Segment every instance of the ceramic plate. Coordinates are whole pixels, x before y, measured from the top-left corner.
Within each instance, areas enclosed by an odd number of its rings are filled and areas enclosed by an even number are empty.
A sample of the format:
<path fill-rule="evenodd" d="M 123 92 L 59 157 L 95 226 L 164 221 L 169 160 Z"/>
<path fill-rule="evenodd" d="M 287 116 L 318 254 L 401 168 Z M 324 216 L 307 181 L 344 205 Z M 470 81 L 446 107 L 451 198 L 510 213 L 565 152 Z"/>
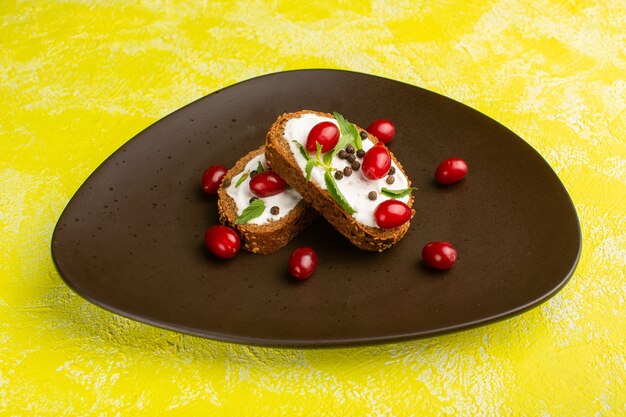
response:
<path fill-rule="evenodd" d="M 112 312 L 160 327 L 219 340 L 260 345 L 285 346 L 330 346 L 386 342 L 435 335 L 481 325 L 517 314 L 541 303 L 561 289 L 572 275 L 580 253 L 581 237 L 576 211 L 562 183 L 541 156 L 513 132 L 488 117 L 460 103 L 412 85 L 365 74 L 333 70 L 304 70 L 271 74 L 236 84 L 195 101 L 144 130 L 107 159 L 82 185 L 59 218 L 51 245 L 56 266 L 66 283 L 84 298 Z M 359 251 L 321 219 L 283 249 L 266 256 L 242 252 L 227 262 L 209 256 L 203 245 L 204 229 L 218 222 L 216 200 L 200 193 L 200 179 L 205 167 L 219 163 L 231 166 L 244 154 L 262 144 L 267 131 L 279 114 L 304 109 L 337 112 L 364 128 L 374 119 L 387 118 L 395 122 L 398 133 L 390 146 L 418 190 L 414 193 L 416 214 L 409 232 L 399 244 L 381 254 Z M 420 261 L 421 248 L 429 241 L 452 241 L 461 258 L 451 271 L 437 272 L 424 267 Z M 294 282 L 287 277 L 286 264 L 292 250 L 305 245 L 317 249 L 320 263 L 314 276 L 306 282 Z M 471 169 L 467 178 L 454 186 L 440 188 L 432 181 L 437 163 L 452 156 L 464 157 Z"/>

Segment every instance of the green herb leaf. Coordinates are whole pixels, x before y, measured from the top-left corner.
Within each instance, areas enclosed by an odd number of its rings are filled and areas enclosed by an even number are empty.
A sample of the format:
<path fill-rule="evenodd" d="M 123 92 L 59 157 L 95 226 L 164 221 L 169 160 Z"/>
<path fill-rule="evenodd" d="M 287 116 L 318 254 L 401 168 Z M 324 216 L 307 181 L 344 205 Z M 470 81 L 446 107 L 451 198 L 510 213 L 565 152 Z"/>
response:
<path fill-rule="evenodd" d="M 295 140 L 291 141 L 296 144 L 298 146 L 299 150 L 302 155 L 307 161 L 311 159 L 307 151 L 303 145 L 299 142 Z"/>
<path fill-rule="evenodd" d="M 236 181 L 235 188 L 238 188 L 245 180 L 249 175 L 249 173 L 247 170 L 244 174 L 243 173 L 237 182 Z"/>
<path fill-rule="evenodd" d="M 263 165 L 259 159 L 257 169 L 257 173 L 259 173 L 264 172 L 264 168 Z"/>
<path fill-rule="evenodd" d="M 311 175 L 313 167 L 316 165 L 316 160 L 312 159 L 310 159 L 309 161 L 308 159 L 305 169 L 306 175 L 306 179 L 307 181 L 310 180 Z"/>
<path fill-rule="evenodd" d="M 340 113 L 334 112 L 333 115 L 338 123 L 341 135 L 338 143 L 334 149 L 333 154 L 334 155 L 349 144 L 352 144 L 357 150 L 362 148 L 362 142 L 355 125 L 347 121 Z"/>
<path fill-rule="evenodd" d="M 396 190 L 392 190 L 385 188 L 381 188 L 381 193 L 386 196 L 391 198 L 396 199 L 404 197 L 408 195 L 414 190 L 416 190 L 416 188 L 412 187 L 411 188 Z"/>
<path fill-rule="evenodd" d="M 352 214 L 356 212 L 356 210 L 352 208 L 340 191 L 329 169 L 326 171 L 324 176 L 327 189 L 328 192 L 335 201 L 344 209 L 349 213 Z"/>
<path fill-rule="evenodd" d="M 333 157 L 333 153 L 334 152 L 330 151 L 325 154 L 324 153 L 323 162 L 326 166 L 330 166 Z"/>
<path fill-rule="evenodd" d="M 348 132 L 348 128 L 349 122 L 340 114 L 336 112 L 333 112 L 333 115 L 337 122 L 338 123 L 341 134 L 346 134 L 344 133 Z"/>
<path fill-rule="evenodd" d="M 347 120 L 343 116 L 338 113 L 334 112 L 333 114 L 339 126 L 340 131 L 341 135 L 339 140 L 336 146 L 333 151 L 333 154 L 337 153 L 340 150 L 344 148 L 353 141 L 352 137 L 349 133 L 349 129 Z"/>
<path fill-rule="evenodd" d="M 362 140 L 362 139 L 359 133 L 354 124 L 351 124 L 352 129 L 354 129 L 353 134 L 355 138 L 355 146 L 356 150 L 363 149 Z"/>
<path fill-rule="evenodd" d="M 316 142 L 316 158 L 321 162 L 322 145 L 318 142 Z"/>
<path fill-rule="evenodd" d="M 262 215 L 265 209 L 265 202 L 261 199 L 256 199 L 251 202 L 249 206 L 244 209 L 241 215 L 236 218 L 235 224 L 245 224 L 249 222 L 249 221 Z"/>

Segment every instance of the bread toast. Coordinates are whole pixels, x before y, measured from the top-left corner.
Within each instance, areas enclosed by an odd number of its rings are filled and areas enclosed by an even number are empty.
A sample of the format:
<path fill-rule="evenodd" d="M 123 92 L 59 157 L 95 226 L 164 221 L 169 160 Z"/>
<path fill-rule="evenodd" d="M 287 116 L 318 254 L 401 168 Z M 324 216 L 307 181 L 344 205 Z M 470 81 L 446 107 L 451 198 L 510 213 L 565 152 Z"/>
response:
<path fill-rule="evenodd" d="M 266 254 L 273 252 L 284 246 L 317 218 L 318 213 L 308 204 L 292 189 L 283 191 L 283 201 L 287 198 L 287 209 L 283 208 L 282 213 L 274 214 L 269 212 L 276 201 L 276 196 L 259 199 L 266 203 L 262 216 L 254 218 L 243 224 L 238 224 L 237 218 L 241 218 L 243 210 L 250 204 L 249 198 L 257 199 L 249 189 L 250 173 L 257 168 L 259 160 L 264 169 L 270 169 L 264 158 L 265 145 L 259 148 L 250 152 L 243 157 L 226 173 L 218 190 L 218 207 L 220 222 L 235 229 L 240 236 L 243 248 L 253 253 Z"/>
<path fill-rule="evenodd" d="M 411 208 L 415 198 L 410 194 L 411 184 L 401 165 L 391 153 L 392 167 L 396 172 L 395 187 L 384 179 L 367 182 L 362 181 L 363 190 L 355 190 L 354 196 L 346 195 L 344 201 L 354 201 L 367 208 L 358 213 L 351 213 L 346 209 L 346 205 L 340 203 L 340 198 L 330 196 L 328 185 L 323 185 L 326 178 L 320 179 L 322 168 L 316 172 L 317 166 L 312 169 L 309 181 L 304 165 L 310 158 L 305 155 L 306 151 L 302 146 L 302 137 L 306 137 L 312 126 L 321 120 L 337 122 L 333 115 L 309 110 L 304 110 L 293 113 L 286 113 L 280 116 L 272 126 L 266 137 L 266 157 L 273 169 L 331 224 L 355 245 L 361 249 L 380 252 L 391 247 L 403 237 L 409 228 L 410 220 L 396 228 L 383 229 L 376 226 L 371 207 L 390 198 L 382 194 L 384 187 L 397 189 L 402 188 L 408 191 L 401 200 L 411 209 L 411 219 L 416 212 Z M 362 139 L 362 146 L 370 148 L 379 141 L 374 136 L 355 126 Z M 351 176 L 349 181 L 360 181 L 359 178 L 365 178 L 358 168 Z M 377 200 L 370 203 L 366 202 L 369 189 L 374 190 Z M 304 121 L 302 126 L 288 125 L 290 120 Z M 342 187 L 347 183 L 338 180 L 334 183 Z M 337 159 L 333 157 L 331 165 L 340 169 L 336 164 Z M 294 143 L 294 136 L 300 137 Z M 367 139 L 372 143 L 366 145 Z"/>

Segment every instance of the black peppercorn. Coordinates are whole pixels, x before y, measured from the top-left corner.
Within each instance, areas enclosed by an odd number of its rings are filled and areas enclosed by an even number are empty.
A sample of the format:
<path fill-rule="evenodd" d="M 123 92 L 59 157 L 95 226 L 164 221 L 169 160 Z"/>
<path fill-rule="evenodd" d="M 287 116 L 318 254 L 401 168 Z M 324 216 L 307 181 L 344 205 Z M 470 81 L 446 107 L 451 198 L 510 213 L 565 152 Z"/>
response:
<path fill-rule="evenodd" d="M 367 139 L 368 137 L 367 133 L 364 131 L 360 131 L 360 135 L 362 139 Z"/>
<path fill-rule="evenodd" d="M 389 170 L 388 173 L 388 175 L 394 175 L 396 172 L 396 168 L 392 166 Z"/>
<path fill-rule="evenodd" d="M 222 182 L 222 186 L 225 187 L 229 187 L 231 185 L 231 181 L 228 177 L 228 179 L 224 179 Z"/>
<path fill-rule="evenodd" d="M 250 177 L 251 178 L 252 178 L 258 174 L 259 173 L 255 170 L 252 170 L 249 175 Z"/>
<path fill-rule="evenodd" d="M 348 154 L 346 160 L 350 163 L 354 162 L 356 160 L 356 156 L 355 155 L 351 153 L 352 154 Z"/>
<path fill-rule="evenodd" d="M 273 215 L 278 215 L 280 211 L 280 210 L 278 206 L 273 206 L 272 208 L 271 206 L 270 213 Z"/>
<path fill-rule="evenodd" d="M 353 145 L 349 144 L 350 145 L 347 145 L 345 149 L 348 154 L 353 154 L 355 151 L 355 149 Z"/>
<path fill-rule="evenodd" d="M 337 180 L 341 180 L 342 179 L 344 175 L 343 175 L 342 171 L 337 170 L 334 174 L 334 178 Z"/>
<path fill-rule="evenodd" d="M 370 191 L 368 194 L 368 198 L 373 201 L 375 201 L 377 198 L 377 193 L 374 191 Z"/>
<path fill-rule="evenodd" d="M 339 151 L 338 154 L 337 154 L 340 159 L 346 159 L 347 155 L 348 156 L 347 152 L 343 149 Z"/>
<path fill-rule="evenodd" d="M 349 177 L 352 173 L 352 168 L 350 167 L 344 167 L 343 172 L 344 176 Z"/>
<path fill-rule="evenodd" d="M 395 177 L 394 177 L 390 175 L 390 176 L 387 177 L 386 182 L 388 184 L 393 184 L 395 180 Z"/>
<path fill-rule="evenodd" d="M 361 166 L 360 162 L 356 161 L 353 161 L 351 165 L 351 167 L 354 171 L 358 170 Z"/>
<path fill-rule="evenodd" d="M 252 202 L 259 199 L 258 197 L 254 196 L 250 198 L 249 203 L 253 203 Z"/>
<path fill-rule="evenodd" d="M 358 151 L 357 149 L 356 156 L 359 158 L 363 158 L 365 154 L 365 151 L 363 149 L 359 149 Z"/>

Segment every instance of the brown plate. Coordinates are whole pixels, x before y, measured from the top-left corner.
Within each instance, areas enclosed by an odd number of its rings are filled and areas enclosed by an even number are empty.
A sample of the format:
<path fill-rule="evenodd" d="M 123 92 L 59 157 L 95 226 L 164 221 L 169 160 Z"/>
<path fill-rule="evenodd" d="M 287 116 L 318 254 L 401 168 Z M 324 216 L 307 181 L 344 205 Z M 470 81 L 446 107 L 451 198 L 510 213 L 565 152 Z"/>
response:
<path fill-rule="evenodd" d="M 471 108 L 440 95 L 404 83 L 365 74 L 332 70 L 304 70 L 271 74 L 236 84 L 195 101 L 147 128 L 109 157 L 86 181 L 67 206 L 57 224 L 52 241 L 52 253 L 58 269 L 67 284 L 86 299 L 112 312 L 157 326 L 219 340 L 272 346 L 326 346 L 386 342 L 446 333 L 492 322 L 537 306 L 561 289 L 573 273 L 582 245 L 577 213 L 562 183 L 540 155 L 510 130 Z M 320 219 L 278 253 L 257 256 L 243 251 L 228 262 L 208 256 L 201 241 L 205 228 L 218 222 L 215 199 L 202 196 L 199 183 L 204 168 L 219 162 L 231 167 L 242 155 L 262 144 L 267 130 L 280 113 L 301 109 L 339 112 L 358 125 L 366 126 L 373 120 L 384 117 L 395 122 L 398 133 L 391 146 L 416 187 L 415 217 L 406 238 L 383 254 L 360 251 Z M 461 257 L 454 269 L 442 273 L 426 269 L 419 260 L 424 243 L 440 240 L 451 241 Z M 318 250 L 319 268 L 308 282 L 294 283 L 286 274 L 287 258 L 295 248 L 306 245 Z M 471 172 L 462 183 L 443 188 L 433 183 L 434 169 L 441 160 L 458 155 L 467 161 Z"/>

